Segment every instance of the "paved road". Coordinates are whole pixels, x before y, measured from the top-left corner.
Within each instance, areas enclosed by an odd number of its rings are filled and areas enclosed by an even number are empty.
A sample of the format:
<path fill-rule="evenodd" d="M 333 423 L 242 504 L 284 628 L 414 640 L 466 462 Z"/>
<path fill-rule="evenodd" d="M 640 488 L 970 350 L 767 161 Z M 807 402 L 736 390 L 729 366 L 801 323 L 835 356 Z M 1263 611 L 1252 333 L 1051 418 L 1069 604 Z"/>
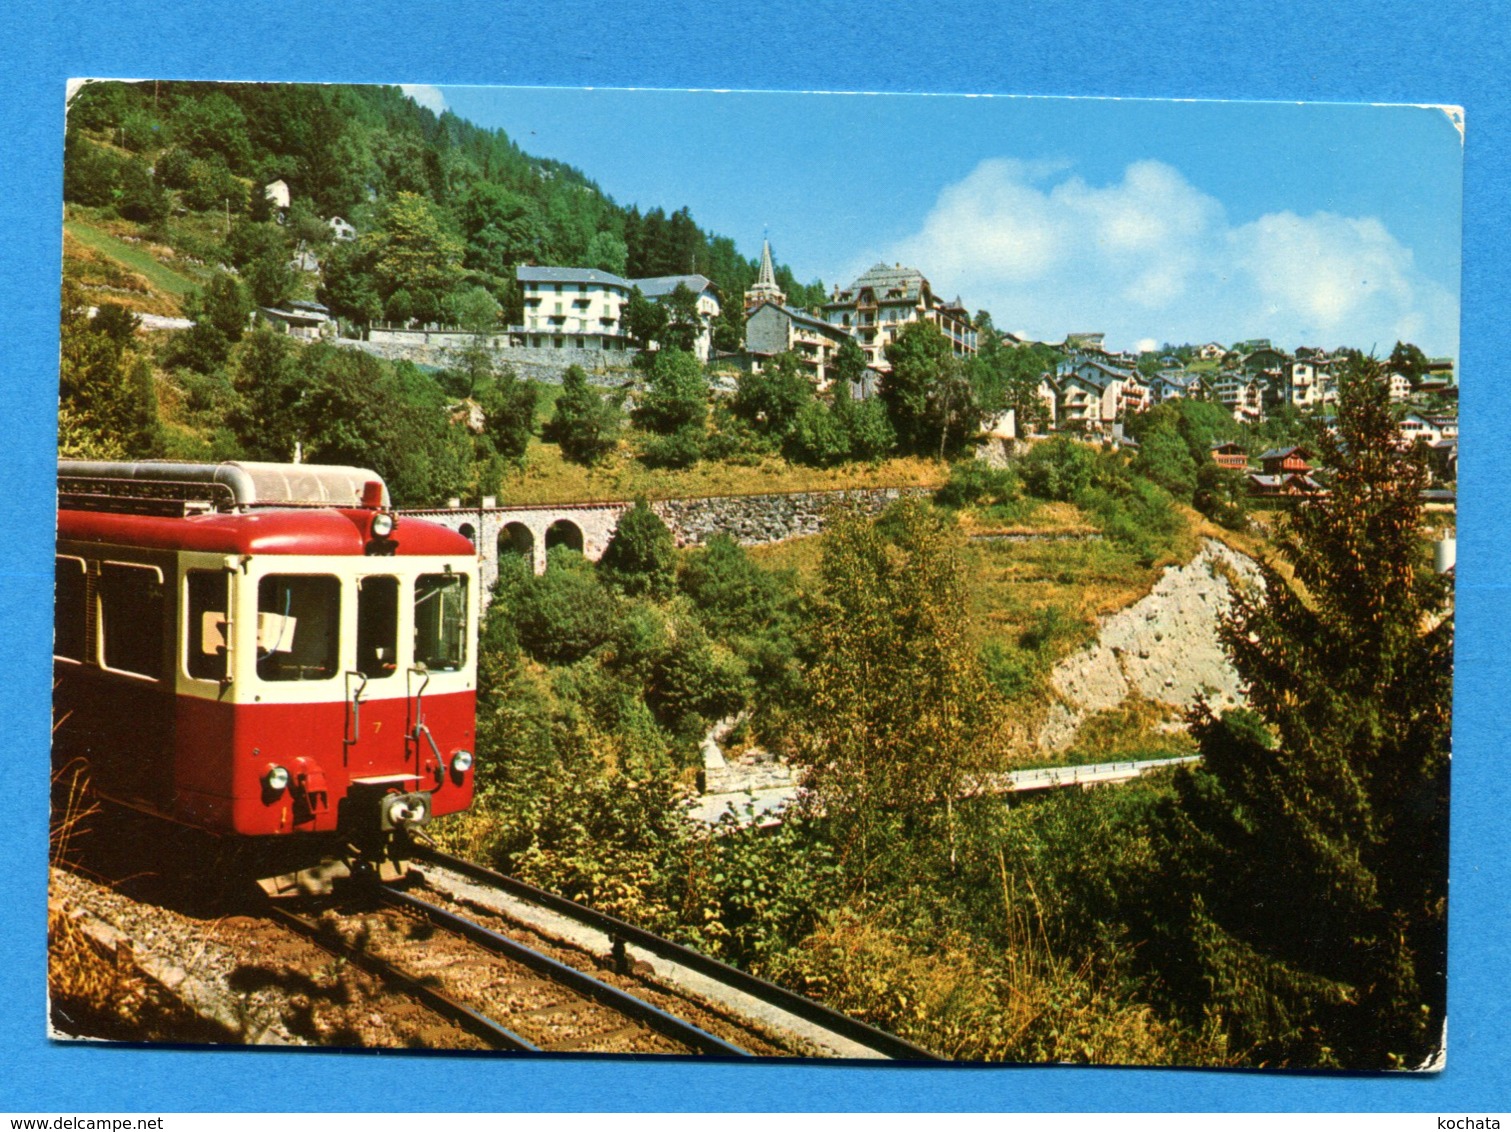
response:
<path fill-rule="evenodd" d="M 1136 778 L 1149 771 L 1197 762 L 1200 755 L 1175 758 L 1077 765 L 1051 768 L 1034 768 L 1010 772 L 994 776 L 974 792 L 1000 794 L 1120 782 Z M 794 784 L 747 792 L 736 792 L 702 795 L 689 810 L 690 818 L 710 825 L 715 824 L 731 804 L 744 824 L 778 824 L 781 812 L 796 798 L 798 789 Z"/>

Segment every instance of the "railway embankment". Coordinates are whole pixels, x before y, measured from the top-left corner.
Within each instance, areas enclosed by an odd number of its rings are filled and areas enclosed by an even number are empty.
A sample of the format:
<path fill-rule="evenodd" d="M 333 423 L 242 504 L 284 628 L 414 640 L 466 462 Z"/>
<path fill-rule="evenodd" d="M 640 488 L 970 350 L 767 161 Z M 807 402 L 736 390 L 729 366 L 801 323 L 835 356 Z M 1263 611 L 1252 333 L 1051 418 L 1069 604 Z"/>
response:
<path fill-rule="evenodd" d="M 1260 574 L 1253 560 L 1213 538 L 1206 538 L 1194 559 L 1184 565 L 1169 567 L 1144 598 L 1104 619 L 1095 642 L 1060 662 L 1051 673 L 1051 687 L 1056 699 L 1036 737 L 1039 748 L 1046 752 L 1064 751 L 1073 744 L 1081 727 L 1092 715 L 1117 708 L 1133 696 L 1169 708 L 1189 709 L 1202 696 L 1218 711 L 1245 703 L 1242 684 L 1218 637 L 1221 620 L 1232 606 L 1234 585 L 1260 585 Z"/>

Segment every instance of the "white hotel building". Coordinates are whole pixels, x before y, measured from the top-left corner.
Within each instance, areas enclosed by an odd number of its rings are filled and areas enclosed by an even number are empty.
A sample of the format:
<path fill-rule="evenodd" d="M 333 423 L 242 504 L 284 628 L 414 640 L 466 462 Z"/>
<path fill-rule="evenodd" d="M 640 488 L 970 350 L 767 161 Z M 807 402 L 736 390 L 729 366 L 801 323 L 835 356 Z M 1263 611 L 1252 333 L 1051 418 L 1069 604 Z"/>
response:
<path fill-rule="evenodd" d="M 523 294 L 523 325 L 510 329 L 527 347 L 622 350 L 630 346 L 624 323 L 624 309 L 635 286 L 652 301 L 662 301 L 681 284 L 698 296 L 697 308 L 705 325 L 698 341 L 698 354 L 705 363 L 711 355 L 711 322 L 721 311 L 713 283 L 701 274 L 628 280 L 608 272 L 592 269 L 521 265 L 515 274 Z"/>

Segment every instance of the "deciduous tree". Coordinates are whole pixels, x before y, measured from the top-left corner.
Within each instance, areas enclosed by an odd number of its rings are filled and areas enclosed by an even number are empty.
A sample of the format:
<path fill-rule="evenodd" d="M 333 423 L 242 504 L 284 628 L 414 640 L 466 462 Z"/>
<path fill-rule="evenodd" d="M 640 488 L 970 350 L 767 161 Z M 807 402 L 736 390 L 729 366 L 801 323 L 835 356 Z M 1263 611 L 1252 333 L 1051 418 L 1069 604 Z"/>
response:
<path fill-rule="evenodd" d="M 737 391 L 731 408 L 735 414 L 770 435 L 780 439 L 788 433 L 802 408 L 813 400 L 813 381 L 794 354 L 786 352 L 768 359 L 759 371 L 742 372 L 737 381 Z"/>
<path fill-rule="evenodd" d="M 398 290 L 408 291 L 418 311 L 423 308 L 423 314 L 439 313 L 444 302 L 462 278 L 463 242 L 446 229 L 440 211 L 425 198 L 413 193 L 402 193 L 383 210 L 377 229 L 365 236 L 373 255 L 373 271 L 380 294 L 385 300 Z"/>
<path fill-rule="evenodd" d="M 879 392 L 901 446 L 909 451 L 942 456 L 958 447 L 979 425 L 980 411 L 959 360 L 954 357 L 950 342 L 932 322 L 910 322 L 903 327 L 896 340 L 885 347 L 891 370 L 881 379 Z"/>
<path fill-rule="evenodd" d="M 807 628 L 805 690 L 788 718 L 787 738 L 811 796 L 843 843 L 847 872 L 862 883 L 874 861 L 889 851 L 910 851 L 890 823 L 919 818 L 926 809 L 948 816 L 955 798 L 998 761 L 993 725 L 996 703 L 971 634 L 959 532 L 925 503 L 904 500 L 876 521 L 854 518 L 842 521 L 825 538 L 821 568 L 822 594 Z"/>

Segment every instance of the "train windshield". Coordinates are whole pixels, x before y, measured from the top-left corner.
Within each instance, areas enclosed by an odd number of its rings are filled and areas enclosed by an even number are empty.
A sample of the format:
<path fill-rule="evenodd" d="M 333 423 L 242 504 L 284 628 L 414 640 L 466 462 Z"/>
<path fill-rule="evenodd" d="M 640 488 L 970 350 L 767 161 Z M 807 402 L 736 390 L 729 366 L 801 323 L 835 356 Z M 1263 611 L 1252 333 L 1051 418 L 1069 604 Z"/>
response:
<path fill-rule="evenodd" d="M 257 648 L 257 669 L 260 679 L 270 681 L 315 680 L 334 678 L 339 669 L 340 582 L 336 577 L 312 575 L 270 575 L 262 578 L 258 587 Z"/>
<path fill-rule="evenodd" d="M 466 576 L 455 574 L 425 574 L 416 579 L 414 616 L 415 634 L 414 662 L 433 671 L 458 671 L 466 663 L 466 642 L 468 593 Z"/>
<path fill-rule="evenodd" d="M 391 676 L 397 668 L 399 594 L 398 579 L 392 576 L 368 576 L 358 580 L 357 607 L 357 670 L 370 679 Z"/>

